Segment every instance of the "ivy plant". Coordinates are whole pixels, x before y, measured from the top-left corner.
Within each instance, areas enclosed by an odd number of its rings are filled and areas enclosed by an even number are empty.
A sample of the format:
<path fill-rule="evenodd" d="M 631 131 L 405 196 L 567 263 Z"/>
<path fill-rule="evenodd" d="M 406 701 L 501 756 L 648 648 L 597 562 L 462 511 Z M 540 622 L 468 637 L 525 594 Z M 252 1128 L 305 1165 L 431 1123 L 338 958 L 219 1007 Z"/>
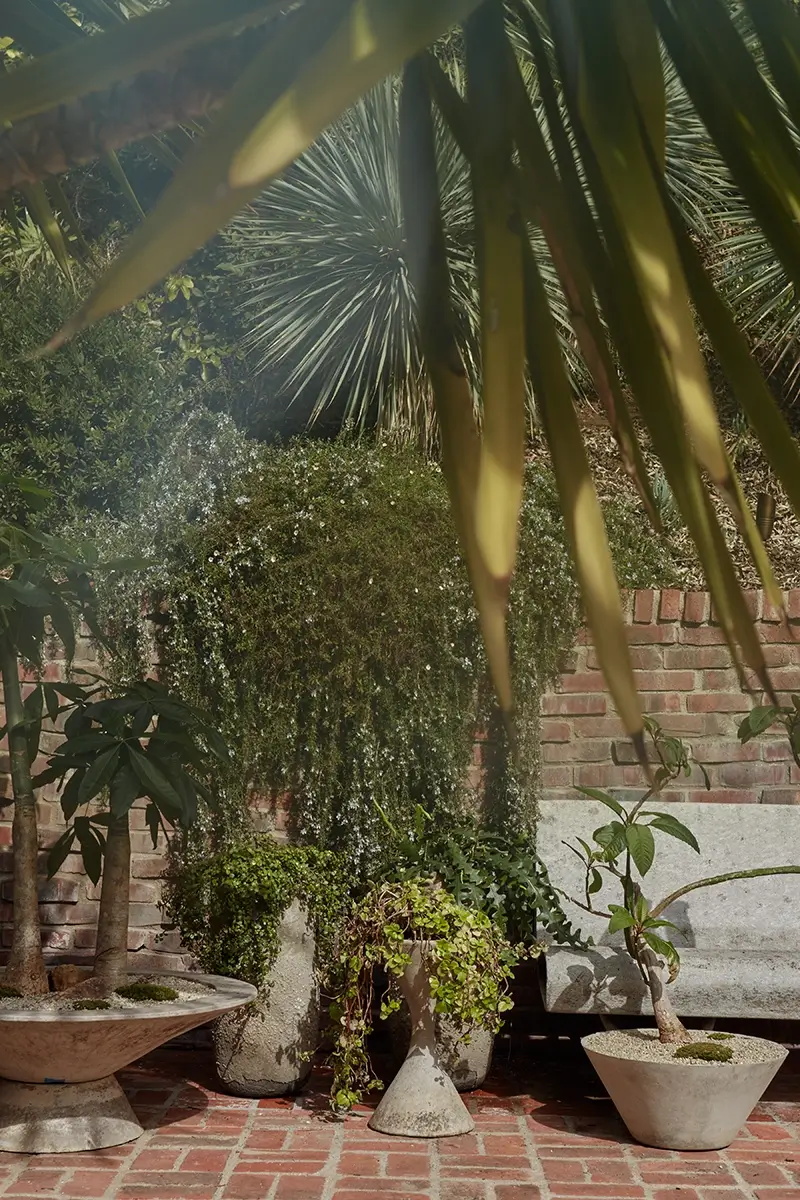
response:
<path fill-rule="evenodd" d="M 375 970 L 381 968 L 388 982 L 379 1004 L 382 1019 L 400 1008 L 401 1000 L 399 981 L 411 960 L 406 940 L 420 942 L 437 1013 L 445 1014 L 466 1033 L 478 1026 L 496 1032 L 502 1024 L 502 1015 L 512 1007 L 508 986 L 517 962 L 527 953 L 536 954 L 539 948 L 512 945 L 485 912 L 459 904 L 447 890 L 421 878 L 373 885 L 364 897 L 356 901 L 341 929 L 335 966 L 330 1031 L 334 1046 L 331 1058 L 334 1073 L 330 1099 L 335 1110 L 348 1110 L 367 1091 L 384 1086 L 372 1068 L 367 1048 L 375 996 Z"/>
<path fill-rule="evenodd" d="M 289 905 L 297 899 L 307 908 L 316 936 L 316 963 L 322 974 L 332 965 L 334 939 L 345 910 L 347 882 L 341 859 L 334 853 L 312 847 L 279 844 L 269 835 L 256 835 L 206 858 L 199 856 L 187 863 L 176 856 L 171 863 L 164 900 L 166 915 L 180 929 L 182 940 L 206 971 L 240 978 L 264 990 L 279 947 L 279 925 Z"/>

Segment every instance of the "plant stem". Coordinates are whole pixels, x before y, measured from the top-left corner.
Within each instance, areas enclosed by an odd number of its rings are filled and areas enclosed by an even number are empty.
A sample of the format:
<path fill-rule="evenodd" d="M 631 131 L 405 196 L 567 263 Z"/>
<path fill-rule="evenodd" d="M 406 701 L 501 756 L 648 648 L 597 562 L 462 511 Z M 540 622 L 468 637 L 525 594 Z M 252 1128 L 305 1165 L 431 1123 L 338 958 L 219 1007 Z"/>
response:
<path fill-rule="evenodd" d="M 683 896 L 695 890 L 725 882 L 757 877 L 787 874 L 800 874 L 800 866 L 781 866 L 775 867 L 758 868 L 722 874 L 717 876 L 705 878 L 684 886 L 669 895 L 651 910 L 650 914 L 651 918 L 658 918 L 668 906 Z"/>
<path fill-rule="evenodd" d="M 13 864 L 13 937 L 11 950 L 3 981 L 6 986 L 17 988 L 24 995 L 42 994 L 50 990 L 42 952 L 38 900 L 38 826 L 25 727 L 25 717 L 16 651 L 8 636 L 0 635 L 0 671 L 2 677 L 8 736 L 10 764 L 14 801 L 12 832 Z"/>
<path fill-rule="evenodd" d="M 103 991 L 109 994 L 124 984 L 127 973 L 127 940 L 129 913 L 130 879 L 130 842 L 129 819 L 126 814 L 113 820 L 109 827 L 105 855 L 93 977 Z"/>
<path fill-rule="evenodd" d="M 674 1044 L 690 1041 L 690 1035 L 673 1009 L 667 993 L 667 982 L 664 977 L 664 970 L 658 957 L 642 938 L 638 938 L 635 949 L 635 956 L 650 990 L 651 1001 L 659 1033 L 660 1041 L 665 1044 Z"/>

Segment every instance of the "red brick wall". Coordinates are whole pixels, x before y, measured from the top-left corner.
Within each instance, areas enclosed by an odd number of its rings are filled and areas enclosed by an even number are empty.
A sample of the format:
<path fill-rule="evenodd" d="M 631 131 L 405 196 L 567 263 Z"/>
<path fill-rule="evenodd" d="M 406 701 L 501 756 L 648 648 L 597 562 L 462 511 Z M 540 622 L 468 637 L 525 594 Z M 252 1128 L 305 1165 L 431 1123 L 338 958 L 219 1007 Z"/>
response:
<path fill-rule="evenodd" d="M 762 699 L 742 692 L 719 625 L 715 621 L 707 593 L 645 590 L 627 595 L 629 635 L 636 677 L 645 710 L 658 718 L 666 732 L 682 737 L 708 771 L 712 790 L 706 791 L 698 769 L 664 794 L 675 801 L 798 803 L 800 776 L 792 761 L 785 736 L 771 732 L 743 746 L 736 737 L 742 715 Z M 541 787 L 548 798 L 575 797 L 574 785 L 636 790 L 642 788 L 642 775 L 606 691 L 590 637 L 584 629 L 555 690 L 543 698 Z M 800 589 L 786 594 L 788 621 L 784 624 L 759 591 L 746 593 L 775 686 L 787 703 L 790 690 L 800 691 Z"/>
<path fill-rule="evenodd" d="M 707 594 L 670 591 L 640 591 L 627 597 L 630 638 L 638 683 L 646 710 L 658 716 L 666 730 L 689 740 L 697 758 L 709 771 L 713 790 L 705 792 L 699 771 L 670 793 L 671 799 L 731 802 L 796 803 L 800 776 L 792 763 L 784 736 L 768 736 L 742 748 L 735 735 L 741 717 L 756 701 L 741 692 L 719 627 L 714 621 Z M 543 698 L 543 789 L 547 797 L 575 798 L 574 784 L 636 790 L 642 787 L 642 776 L 606 693 L 591 641 L 584 630 L 556 689 Z M 153 850 L 141 805 L 132 812 L 133 859 L 129 948 L 134 967 L 176 969 L 188 964 L 174 932 L 162 937 L 159 906 L 164 845 Z M 56 880 L 42 883 L 42 914 L 45 942 L 50 950 L 64 957 L 83 956 L 93 948 L 98 892 L 83 874 L 78 855 L 70 855 Z M 781 624 L 758 592 L 748 594 L 776 686 L 783 692 L 800 687 L 800 590 L 787 593 L 789 624 Z M 10 942 L 10 785 L 6 755 L 0 756 L 0 867 L 0 930 L 3 948 Z M 64 829 L 60 806 L 51 790 L 38 804 L 43 849 L 51 845 Z M 88 640 L 81 639 L 75 666 L 95 669 L 96 661 Z M 57 743 L 58 731 L 46 728 L 41 746 L 45 753 Z M 56 679 L 62 666 L 55 659 L 46 665 L 47 675 Z M 265 826 L 270 821 L 266 811 L 257 814 Z"/>

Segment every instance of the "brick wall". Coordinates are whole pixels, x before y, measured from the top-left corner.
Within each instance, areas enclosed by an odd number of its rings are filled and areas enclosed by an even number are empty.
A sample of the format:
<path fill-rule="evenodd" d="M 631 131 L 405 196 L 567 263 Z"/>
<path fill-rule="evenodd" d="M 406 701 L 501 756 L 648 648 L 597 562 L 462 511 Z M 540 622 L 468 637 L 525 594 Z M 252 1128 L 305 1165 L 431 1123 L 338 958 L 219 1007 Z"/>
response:
<path fill-rule="evenodd" d="M 646 710 L 658 716 L 667 731 L 685 737 L 710 774 L 713 789 L 706 793 L 699 771 L 669 794 L 673 800 L 779 803 L 798 803 L 800 775 L 791 760 L 784 736 L 768 736 L 742 747 L 736 737 L 737 724 L 754 701 L 742 692 L 706 593 L 636 591 L 627 597 L 629 633 L 637 679 Z M 575 798 L 574 784 L 634 791 L 642 787 L 641 773 L 608 698 L 591 641 L 584 630 L 564 670 L 557 689 L 543 698 L 543 788 L 547 797 Z M 163 840 L 155 850 L 144 824 L 143 803 L 132 810 L 132 876 L 129 945 L 132 967 L 179 969 L 189 964 L 175 933 L 162 934 L 159 906 L 164 858 Z M 79 856 L 70 854 L 56 880 L 42 883 L 42 918 L 46 948 L 64 958 L 78 958 L 92 951 L 99 893 L 82 872 Z M 787 594 L 789 624 L 782 624 L 757 591 L 747 595 L 776 685 L 783 693 L 800 686 L 800 589 Z M 0 752 L 0 934 L 6 950 L 10 941 L 10 786 L 7 757 Z M 53 843 L 64 829 L 59 804 L 51 789 L 38 804 L 43 850 Z M 96 661 L 86 638 L 80 640 L 75 666 L 95 669 Z M 45 728 L 41 747 L 46 753 L 58 741 L 58 730 Z M 55 657 L 46 664 L 46 676 L 57 679 L 62 666 Z M 270 819 L 265 802 L 259 804 L 258 823 L 266 827 Z"/>
<path fill-rule="evenodd" d="M 664 729 L 690 743 L 695 758 L 707 768 L 712 787 L 707 792 L 699 769 L 664 793 L 673 801 L 708 801 L 732 803 L 797 803 L 800 774 L 792 762 L 785 735 L 769 733 L 743 746 L 736 737 L 742 715 L 762 699 L 742 692 L 720 627 L 716 622 L 707 593 L 645 590 L 627 595 L 627 619 L 636 679 L 645 710 L 657 717 Z M 642 788 L 642 774 L 605 690 L 596 654 L 585 629 L 561 676 L 557 690 L 543 697 L 542 787 L 548 798 L 575 798 L 574 785 L 636 791 Z M 746 593 L 776 689 L 787 703 L 790 690 L 800 691 L 800 589 L 786 593 L 788 622 L 781 622 L 761 592 Z"/>

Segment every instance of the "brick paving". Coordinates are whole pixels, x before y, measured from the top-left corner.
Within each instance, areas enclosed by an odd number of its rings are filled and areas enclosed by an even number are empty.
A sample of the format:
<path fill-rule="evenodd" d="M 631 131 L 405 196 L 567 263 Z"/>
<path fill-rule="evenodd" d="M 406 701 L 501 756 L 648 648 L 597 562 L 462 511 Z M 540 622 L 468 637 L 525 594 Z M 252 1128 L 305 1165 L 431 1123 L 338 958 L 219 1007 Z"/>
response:
<path fill-rule="evenodd" d="M 513 1053 L 514 1069 L 499 1069 L 484 1090 L 465 1098 L 478 1127 L 473 1135 L 433 1142 L 383 1137 L 367 1129 L 368 1108 L 339 1121 L 327 1111 L 324 1072 L 316 1072 L 306 1093 L 294 1099 L 252 1102 L 216 1093 L 210 1059 L 206 1051 L 169 1051 L 151 1056 L 125 1072 L 122 1081 L 147 1131 L 135 1145 L 61 1157 L 0 1155 L 0 1196 L 44 1200 L 332 1200 L 540 1200 L 800 1200 L 800 1052 L 795 1052 L 736 1142 L 725 1152 L 686 1154 L 644 1148 L 630 1140 L 578 1047 L 563 1043 L 531 1042 Z"/>

